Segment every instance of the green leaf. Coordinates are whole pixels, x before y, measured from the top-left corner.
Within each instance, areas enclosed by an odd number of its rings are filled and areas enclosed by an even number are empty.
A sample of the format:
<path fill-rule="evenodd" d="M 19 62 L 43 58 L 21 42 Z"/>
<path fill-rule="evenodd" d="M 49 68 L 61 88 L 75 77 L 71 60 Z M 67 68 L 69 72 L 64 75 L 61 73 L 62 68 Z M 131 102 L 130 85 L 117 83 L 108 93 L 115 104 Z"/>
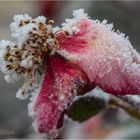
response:
<path fill-rule="evenodd" d="M 103 99 L 95 97 L 87 96 L 83 97 L 81 97 L 72 104 L 69 109 L 67 113 L 68 116 L 74 120 L 80 122 L 82 122 L 86 120 L 100 112 L 105 106 L 105 101 Z"/>

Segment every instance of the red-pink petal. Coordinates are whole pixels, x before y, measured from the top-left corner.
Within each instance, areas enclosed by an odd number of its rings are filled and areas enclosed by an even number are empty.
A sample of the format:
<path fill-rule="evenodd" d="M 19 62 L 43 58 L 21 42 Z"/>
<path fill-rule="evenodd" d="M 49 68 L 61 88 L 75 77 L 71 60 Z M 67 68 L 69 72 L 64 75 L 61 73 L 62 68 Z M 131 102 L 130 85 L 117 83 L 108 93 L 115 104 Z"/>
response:
<path fill-rule="evenodd" d="M 48 58 L 47 68 L 40 92 L 37 98 L 33 107 L 34 116 L 36 128 L 38 132 L 43 133 L 47 133 L 47 134 L 52 136 L 56 134 L 57 134 L 57 131 L 61 126 L 62 128 L 64 113 L 67 109 L 73 98 L 79 92 L 83 92 L 85 93 L 88 89 L 89 82 L 86 74 L 80 70 L 79 71 L 78 67 L 65 60 L 65 59 L 58 55 L 56 55 Z"/>
<path fill-rule="evenodd" d="M 112 25 L 106 24 L 105 21 L 101 23 L 97 21 L 89 19 L 85 16 L 79 18 L 75 18 L 69 21 L 71 23 L 66 23 L 63 28 L 64 31 L 66 25 L 68 29 L 77 28 L 77 31 L 73 32 L 73 34 L 67 35 L 63 32 L 57 33 L 57 38 L 59 42 L 60 47 L 59 53 L 65 57 L 69 60 L 81 67 L 88 76 L 91 82 L 96 85 L 100 87 L 105 91 L 109 93 L 116 94 L 140 94 L 140 55 L 136 52 L 127 38 L 123 34 L 114 32 L 112 29 Z"/>

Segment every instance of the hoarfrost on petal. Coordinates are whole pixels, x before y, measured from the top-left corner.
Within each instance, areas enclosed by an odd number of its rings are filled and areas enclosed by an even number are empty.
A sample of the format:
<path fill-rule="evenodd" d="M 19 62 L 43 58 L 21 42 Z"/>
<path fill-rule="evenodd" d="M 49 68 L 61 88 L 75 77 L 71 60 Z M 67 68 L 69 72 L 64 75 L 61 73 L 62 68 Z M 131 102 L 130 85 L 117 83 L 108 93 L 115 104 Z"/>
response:
<path fill-rule="evenodd" d="M 87 87 L 88 81 L 88 80 L 85 74 L 79 70 L 76 66 L 67 61 L 63 58 L 57 55 L 49 58 L 48 65 L 41 88 L 39 94 L 31 101 L 33 101 L 29 107 L 32 116 L 34 120 L 34 125 L 36 126 L 37 132 L 43 133 L 47 133 L 49 136 L 53 136 L 54 132 L 56 137 L 56 131 L 58 134 L 58 129 L 62 127 L 64 114 L 65 111 L 71 103 L 74 96 L 78 94 L 79 92 L 81 93 L 88 89 Z"/>
<path fill-rule="evenodd" d="M 134 49 L 127 37 L 123 33 L 115 32 L 113 28 L 113 24 L 107 24 L 107 21 L 105 20 L 101 22 L 97 20 L 92 20 L 85 16 L 76 19 L 74 18 L 66 21 L 63 25 L 62 29 L 68 28 L 69 30 L 73 28 L 77 27 L 79 31 L 69 35 L 65 35 L 62 31 L 57 37 L 59 41 L 59 51 L 58 53 L 64 56 L 71 61 L 76 64 L 83 69 L 90 79 L 91 82 L 101 88 L 106 92 L 114 94 L 140 94 L 140 56 L 138 52 Z"/>
<path fill-rule="evenodd" d="M 84 9 L 77 9 L 79 10 L 74 10 L 73 13 L 73 19 L 66 19 L 66 23 L 64 23 L 63 22 L 62 27 L 63 25 L 62 30 L 65 31 L 70 35 L 72 35 L 74 33 L 78 33 L 80 31 L 78 27 L 73 25 L 75 24 L 74 23 L 78 21 L 79 19 L 83 18 L 87 18 L 87 14 L 84 13 Z M 72 25 L 74 26 L 71 26 Z"/>

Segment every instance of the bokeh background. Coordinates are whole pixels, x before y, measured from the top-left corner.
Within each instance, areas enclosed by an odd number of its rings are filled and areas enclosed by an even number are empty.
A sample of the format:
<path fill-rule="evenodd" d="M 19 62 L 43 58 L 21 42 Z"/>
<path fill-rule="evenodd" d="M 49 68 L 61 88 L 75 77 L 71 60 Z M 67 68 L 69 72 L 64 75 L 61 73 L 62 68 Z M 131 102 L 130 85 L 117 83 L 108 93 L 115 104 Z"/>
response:
<path fill-rule="evenodd" d="M 118 29 L 129 37 L 132 44 L 139 52 L 140 50 L 140 1 L 78 1 L 22 1 L 0 1 L 0 39 L 8 39 L 13 40 L 10 36 L 10 32 L 9 25 L 12 21 L 13 15 L 18 14 L 22 14 L 26 13 L 34 17 L 39 15 L 43 15 L 50 19 L 55 19 L 55 24 L 60 26 L 64 22 L 65 18 L 72 18 L 72 11 L 75 9 L 84 8 L 85 10 L 92 19 L 98 19 L 102 21 L 103 19 L 107 19 L 109 24 L 113 22 L 115 30 Z M 88 121 L 81 124 L 74 122 L 70 122 L 66 121 L 66 126 L 61 132 L 59 138 L 99 138 L 103 139 L 108 138 L 117 138 L 121 139 L 126 138 L 140 138 L 140 122 L 130 117 L 123 111 L 120 109 L 110 108 L 96 116 L 92 118 Z M 40 136 L 35 134 L 31 124 L 32 120 L 28 117 L 27 104 L 29 100 L 22 101 L 15 98 L 15 94 L 18 89 L 22 83 L 22 81 L 17 82 L 13 84 L 8 84 L 4 81 L 2 73 L 0 76 L 0 132 L 6 131 L 6 134 L 0 134 L 0 138 L 41 138 Z"/>

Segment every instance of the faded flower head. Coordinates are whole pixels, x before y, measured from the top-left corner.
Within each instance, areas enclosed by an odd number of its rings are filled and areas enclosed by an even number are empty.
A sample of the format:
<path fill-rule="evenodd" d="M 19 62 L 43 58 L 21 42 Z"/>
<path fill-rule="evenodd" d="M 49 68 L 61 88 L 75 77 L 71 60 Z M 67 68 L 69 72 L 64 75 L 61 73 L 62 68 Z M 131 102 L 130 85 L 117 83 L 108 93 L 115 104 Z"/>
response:
<path fill-rule="evenodd" d="M 118 32 L 114 32 L 112 24 L 107 24 L 106 19 L 102 22 L 90 19 L 82 8 L 73 12 L 73 19 L 66 19 L 66 23 L 62 23 L 62 28 L 57 27 L 53 28 L 53 23 L 52 19 L 47 22 L 45 17 L 40 16 L 34 19 L 27 15 L 20 15 L 14 16 L 14 20 L 11 26 L 12 36 L 15 40 L 15 42 L 2 40 L 0 43 L 0 59 L 1 69 L 5 76 L 5 80 L 11 82 L 14 80 L 18 80 L 21 76 L 25 79 L 24 83 L 17 93 L 17 97 L 21 99 L 26 99 L 31 93 L 29 108 L 29 114 L 34 120 L 34 126 L 36 131 L 42 133 L 47 133 L 48 136 L 53 137 L 57 137 L 58 133 L 58 129 L 62 127 L 64 115 L 76 95 L 84 94 L 97 86 L 106 92 L 113 94 L 140 94 L 140 56 L 133 48 L 127 37 L 123 34 Z"/>
<path fill-rule="evenodd" d="M 48 56 L 53 54 L 58 46 L 57 41 L 54 36 L 53 31 L 53 21 L 51 20 L 50 19 L 46 25 L 46 18 L 42 16 L 36 17 L 38 18 L 33 19 L 27 15 L 16 15 L 15 17 L 14 15 L 14 20 L 10 25 L 12 33 L 12 37 L 15 38 L 16 42 L 15 43 L 8 41 L 3 40 L 0 42 L 1 50 L 1 68 L 2 70 L 5 74 L 5 80 L 9 82 L 18 79 L 22 76 L 25 78 L 25 82 L 23 86 L 19 91 L 17 95 L 20 98 L 27 98 L 29 93 L 28 93 L 32 86 L 37 82 L 38 77 L 39 73 L 40 75 L 42 74 L 45 67 L 46 59 Z M 24 96 L 20 96 L 21 93 Z"/>

